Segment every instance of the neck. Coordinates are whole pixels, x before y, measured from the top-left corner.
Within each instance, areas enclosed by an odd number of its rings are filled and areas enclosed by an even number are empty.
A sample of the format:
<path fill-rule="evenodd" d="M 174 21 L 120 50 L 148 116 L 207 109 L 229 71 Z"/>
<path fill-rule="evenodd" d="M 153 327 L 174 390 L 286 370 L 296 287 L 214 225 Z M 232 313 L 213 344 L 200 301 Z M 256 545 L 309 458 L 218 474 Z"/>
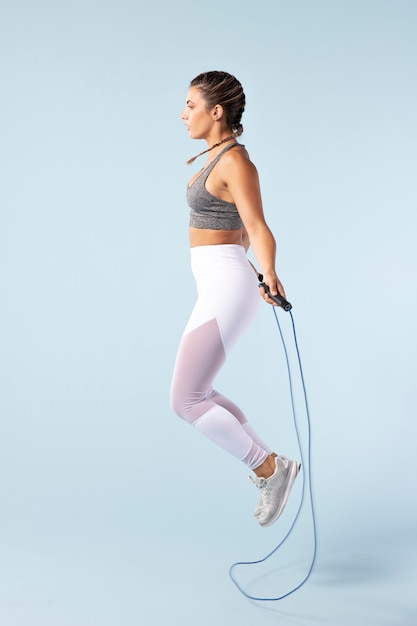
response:
<path fill-rule="evenodd" d="M 231 133 L 226 136 L 218 141 L 212 144 L 209 148 L 209 150 L 211 150 L 233 139 L 235 140 L 236 139 L 236 135 L 233 133 Z"/>
<path fill-rule="evenodd" d="M 236 140 L 237 135 L 233 133 L 232 133 L 212 145 L 210 147 L 188 161 L 187 160 L 187 164 L 191 164 L 195 159 L 204 154 L 208 152 L 210 152 L 214 150 L 214 155 L 210 155 L 214 158 L 216 157 L 219 152 L 216 148 L 229 141 Z"/>

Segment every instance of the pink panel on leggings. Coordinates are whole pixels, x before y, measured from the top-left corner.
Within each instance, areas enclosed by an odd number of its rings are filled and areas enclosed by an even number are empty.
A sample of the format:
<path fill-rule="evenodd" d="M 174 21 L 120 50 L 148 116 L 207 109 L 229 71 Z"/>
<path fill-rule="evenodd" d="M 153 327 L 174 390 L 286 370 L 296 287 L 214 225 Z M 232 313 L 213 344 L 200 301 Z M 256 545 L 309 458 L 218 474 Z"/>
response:
<path fill-rule="evenodd" d="M 212 319 L 183 337 L 180 344 L 174 369 L 171 390 L 171 405 L 176 414 L 188 422 L 192 424 L 216 404 L 213 398 L 213 392 L 212 383 L 216 375 L 225 361 L 225 353 L 216 319 Z"/>

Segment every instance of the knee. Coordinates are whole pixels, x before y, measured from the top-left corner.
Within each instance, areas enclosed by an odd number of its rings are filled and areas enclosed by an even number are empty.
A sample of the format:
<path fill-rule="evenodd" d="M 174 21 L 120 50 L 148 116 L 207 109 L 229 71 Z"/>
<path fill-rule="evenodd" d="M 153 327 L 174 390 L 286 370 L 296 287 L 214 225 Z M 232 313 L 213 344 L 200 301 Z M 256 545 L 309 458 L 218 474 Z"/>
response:
<path fill-rule="evenodd" d="M 178 397 L 179 396 L 174 395 L 171 393 L 170 399 L 170 403 L 172 411 L 179 417 L 183 419 L 184 419 L 183 414 L 184 416 L 184 405 Z"/>
<path fill-rule="evenodd" d="M 187 411 L 186 410 L 186 401 L 184 395 L 177 389 L 175 385 L 172 385 L 170 393 L 170 404 L 171 408 L 176 415 L 182 419 L 188 421 L 186 415 Z"/>
<path fill-rule="evenodd" d="M 197 392 L 192 393 L 192 392 L 183 389 L 180 384 L 178 388 L 174 385 L 171 389 L 170 398 L 170 404 L 173 411 L 180 418 L 192 425 L 210 406 L 207 402 L 207 397 Z"/>

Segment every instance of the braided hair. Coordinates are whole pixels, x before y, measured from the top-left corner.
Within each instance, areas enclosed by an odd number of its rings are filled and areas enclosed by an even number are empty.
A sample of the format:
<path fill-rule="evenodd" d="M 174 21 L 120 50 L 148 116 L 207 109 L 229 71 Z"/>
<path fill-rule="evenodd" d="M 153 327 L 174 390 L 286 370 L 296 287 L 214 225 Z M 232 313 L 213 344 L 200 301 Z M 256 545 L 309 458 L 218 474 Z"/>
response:
<path fill-rule="evenodd" d="M 227 124 L 232 130 L 232 134 L 221 141 L 215 144 L 187 161 L 187 164 L 191 164 L 197 158 L 222 144 L 236 137 L 240 136 L 243 132 L 243 127 L 241 123 L 241 118 L 245 108 L 245 95 L 241 83 L 232 75 L 226 72 L 220 71 L 210 71 L 199 74 L 191 82 L 189 87 L 198 87 L 206 103 L 207 110 L 213 108 L 217 105 L 221 105 L 223 108 Z"/>

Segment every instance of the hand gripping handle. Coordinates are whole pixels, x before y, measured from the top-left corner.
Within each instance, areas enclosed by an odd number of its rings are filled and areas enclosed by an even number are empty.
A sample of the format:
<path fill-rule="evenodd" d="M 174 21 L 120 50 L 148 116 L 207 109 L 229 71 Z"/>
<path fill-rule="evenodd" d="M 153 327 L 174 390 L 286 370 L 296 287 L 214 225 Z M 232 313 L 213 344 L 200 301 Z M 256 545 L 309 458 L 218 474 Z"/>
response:
<path fill-rule="evenodd" d="M 272 295 L 269 288 L 267 284 L 263 282 L 259 282 L 259 287 L 263 287 L 265 291 L 272 300 L 278 305 L 286 311 L 288 311 L 292 309 L 292 305 L 282 296 L 280 294 L 276 295 Z"/>

